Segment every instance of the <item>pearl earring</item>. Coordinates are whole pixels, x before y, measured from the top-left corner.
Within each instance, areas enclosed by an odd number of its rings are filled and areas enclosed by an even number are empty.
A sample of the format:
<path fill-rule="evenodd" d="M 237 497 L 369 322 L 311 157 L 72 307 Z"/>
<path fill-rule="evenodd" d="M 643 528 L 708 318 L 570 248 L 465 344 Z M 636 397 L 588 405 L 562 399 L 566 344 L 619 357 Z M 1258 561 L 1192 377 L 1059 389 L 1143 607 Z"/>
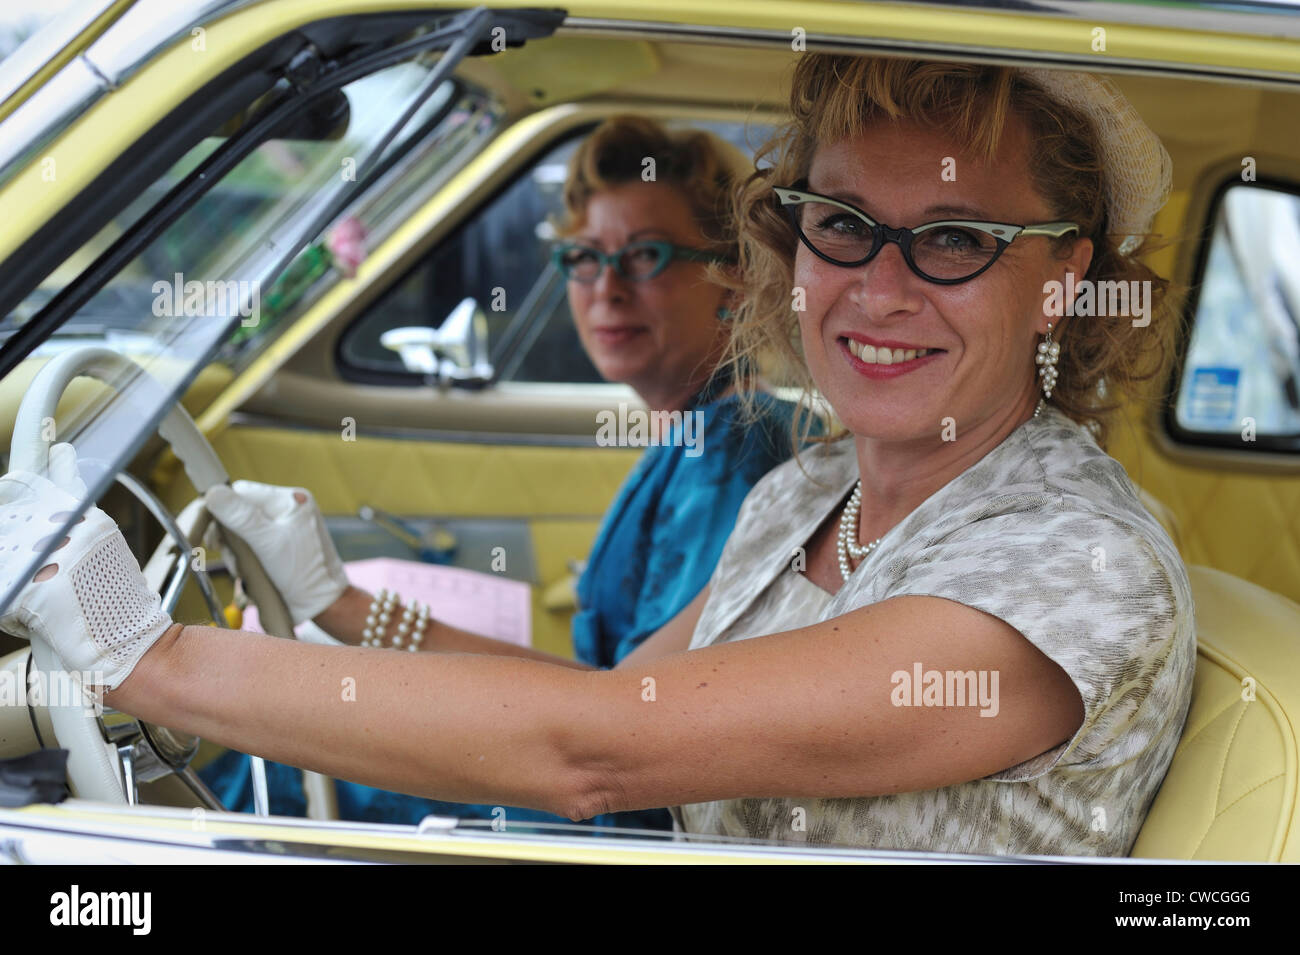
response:
<path fill-rule="evenodd" d="M 1052 324 L 1048 323 L 1046 336 L 1037 348 L 1036 363 L 1039 367 L 1039 375 L 1042 379 L 1042 385 L 1044 398 L 1050 398 L 1059 376 L 1056 366 L 1059 359 L 1060 347 L 1059 342 L 1052 342 Z"/>

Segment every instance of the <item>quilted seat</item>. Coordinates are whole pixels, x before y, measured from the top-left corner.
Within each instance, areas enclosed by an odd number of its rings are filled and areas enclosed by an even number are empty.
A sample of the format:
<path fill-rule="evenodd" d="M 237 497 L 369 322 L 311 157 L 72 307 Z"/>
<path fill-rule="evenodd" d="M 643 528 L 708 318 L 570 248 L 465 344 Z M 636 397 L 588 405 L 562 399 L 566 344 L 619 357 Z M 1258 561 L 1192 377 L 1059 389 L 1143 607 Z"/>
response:
<path fill-rule="evenodd" d="M 1198 652 L 1191 707 L 1179 746 L 1134 847 L 1132 856 L 1165 859 L 1300 862 L 1300 819 L 1297 815 L 1298 729 L 1300 713 L 1300 604 L 1222 571 L 1195 565 L 1188 567 L 1195 606 Z"/>

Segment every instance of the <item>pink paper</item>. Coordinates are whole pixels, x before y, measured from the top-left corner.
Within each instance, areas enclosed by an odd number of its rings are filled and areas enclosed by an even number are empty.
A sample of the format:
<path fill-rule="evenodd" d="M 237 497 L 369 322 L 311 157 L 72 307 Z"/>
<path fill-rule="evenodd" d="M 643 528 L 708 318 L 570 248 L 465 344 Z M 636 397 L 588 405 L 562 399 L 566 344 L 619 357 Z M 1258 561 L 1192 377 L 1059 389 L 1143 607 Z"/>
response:
<path fill-rule="evenodd" d="M 404 605 L 416 600 L 429 605 L 431 616 L 444 623 L 479 634 L 523 646 L 531 646 L 531 602 L 529 584 L 494 575 L 464 569 L 389 558 L 376 558 L 345 563 L 344 569 L 350 583 L 374 595 L 382 588 L 397 592 Z M 261 631 L 256 609 L 251 605 L 245 611 L 242 627 L 247 630 Z"/>

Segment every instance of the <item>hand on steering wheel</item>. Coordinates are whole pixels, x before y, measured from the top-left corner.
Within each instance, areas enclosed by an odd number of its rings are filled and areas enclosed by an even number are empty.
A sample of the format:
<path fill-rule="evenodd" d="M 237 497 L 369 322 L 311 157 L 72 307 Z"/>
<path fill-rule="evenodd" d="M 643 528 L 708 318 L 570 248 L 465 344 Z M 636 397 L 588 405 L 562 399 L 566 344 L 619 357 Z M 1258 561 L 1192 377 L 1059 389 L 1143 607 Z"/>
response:
<path fill-rule="evenodd" d="M 187 508 L 188 524 L 182 528 L 149 490 L 133 480 L 124 484 L 169 532 L 145 568 L 143 586 L 140 568 L 111 520 L 94 507 L 66 535 L 69 539 L 31 580 L 14 579 L 28 571 L 36 541 L 49 538 L 86 499 L 87 489 L 77 475 L 75 453 L 53 446 L 45 423 L 54 420 L 61 396 L 75 377 L 86 376 L 102 380 L 145 407 L 154 408 L 169 400 L 163 388 L 129 358 L 95 345 L 60 353 L 45 364 L 31 382 L 16 416 L 10 456 L 11 475 L 0 488 L 1 520 L 12 529 L 0 539 L 0 584 L 10 582 L 0 593 L 13 594 L 0 625 L 32 640 L 29 666 L 39 674 L 82 667 L 102 671 L 109 687 L 120 683 L 168 625 L 167 617 L 186 577 L 192 575 L 206 595 L 215 620 L 222 614 L 204 570 L 192 566 L 189 552 L 211 518 L 203 507 Z M 196 737 L 142 721 L 108 730 L 99 714 L 79 699 L 67 703 L 51 699 L 45 707 L 56 738 L 40 744 L 56 743 L 69 752 L 67 770 L 70 789 L 79 797 L 121 803 L 135 799 L 137 777 L 146 782 L 170 771 L 189 787 L 201 804 L 221 808 L 188 764 L 199 742 Z M 156 431 L 169 443 L 199 494 L 229 479 L 218 457 L 180 404 L 171 403 Z M 222 535 L 250 598 L 257 602 L 264 630 L 280 636 L 292 636 L 290 613 L 260 561 L 235 531 Z M 317 818 L 337 818 L 333 790 L 325 776 L 303 772 L 311 814 Z M 164 589 L 171 601 L 163 605 L 161 619 L 151 616 Z M 89 592 L 112 598 L 100 604 Z"/>
<path fill-rule="evenodd" d="M 235 532 L 249 545 L 287 605 L 295 626 L 315 617 L 334 603 L 349 586 L 341 561 L 326 528 L 322 515 L 311 494 L 303 488 L 291 488 L 241 480 L 229 485 L 215 485 L 204 494 L 207 509 L 226 528 Z"/>
<path fill-rule="evenodd" d="M 28 581 L 0 619 L 0 627 L 19 637 L 46 641 L 67 669 L 80 672 L 84 681 L 115 688 L 128 677 L 140 659 L 173 622 L 161 608 L 159 595 L 151 590 L 115 522 L 95 506 L 70 528 L 66 537 L 34 578 Z M 0 478 L 0 580 L 6 590 L 25 569 L 34 553 L 43 548 L 84 498 L 87 490 L 78 474 L 76 452 L 70 444 L 57 444 L 49 450 L 49 477 L 18 469 Z"/>

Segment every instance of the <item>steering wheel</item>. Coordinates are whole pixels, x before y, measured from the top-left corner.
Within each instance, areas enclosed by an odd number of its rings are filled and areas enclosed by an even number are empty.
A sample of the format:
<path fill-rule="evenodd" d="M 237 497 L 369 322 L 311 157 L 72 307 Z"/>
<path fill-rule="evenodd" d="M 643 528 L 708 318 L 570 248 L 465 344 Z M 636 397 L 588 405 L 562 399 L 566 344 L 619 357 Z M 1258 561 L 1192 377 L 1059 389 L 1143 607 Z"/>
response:
<path fill-rule="evenodd" d="M 105 348 L 94 346 L 66 352 L 49 361 L 36 375 L 22 401 L 15 421 L 10 458 L 10 468 L 47 474 L 51 441 L 47 428 L 68 385 L 79 376 L 93 377 L 156 408 L 168 398 L 160 384 L 131 359 Z M 227 482 L 228 476 L 216 453 L 180 404 L 174 401 L 157 429 L 180 461 L 200 496 L 182 513 L 193 530 L 188 539 L 148 490 L 124 473 L 118 478 L 158 517 L 173 540 L 164 540 L 158 551 L 169 551 L 173 542 L 179 549 L 174 586 L 168 588 L 172 610 L 187 568 L 194 573 L 211 605 L 213 592 L 205 570 L 189 567 L 189 548 L 213 519 L 202 506 L 202 494 L 211 487 Z M 48 710 L 59 745 L 69 751 L 67 770 L 69 786 L 77 797 L 122 804 L 131 801 L 133 766 L 124 765 L 117 746 L 123 735 L 120 727 L 111 728 L 78 701 L 78 692 L 71 701 L 51 698 Z M 218 530 L 233 558 L 250 599 L 257 605 L 265 632 L 292 638 L 295 630 L 284 600 L 247 544 L 232 532 L 218 525 Z M 149 747 L 144 752 L 155 765 L 151 769 L 191 775 L 187 763 L 199 745 L 197 737 L 141 722 L 135 723 Z M 334 818 L 332 787 L 323 792 L 327 778 L 304 773 L 304 785 L 310 798 L 316 796 L 316 818 Z M 43 640 L 33 639 L 31 649 L 35 666 L 46 673 L 63 669 L 52 649 Z M 226 626 L 219 607 L 211 607 L 217 626 Z"/>

